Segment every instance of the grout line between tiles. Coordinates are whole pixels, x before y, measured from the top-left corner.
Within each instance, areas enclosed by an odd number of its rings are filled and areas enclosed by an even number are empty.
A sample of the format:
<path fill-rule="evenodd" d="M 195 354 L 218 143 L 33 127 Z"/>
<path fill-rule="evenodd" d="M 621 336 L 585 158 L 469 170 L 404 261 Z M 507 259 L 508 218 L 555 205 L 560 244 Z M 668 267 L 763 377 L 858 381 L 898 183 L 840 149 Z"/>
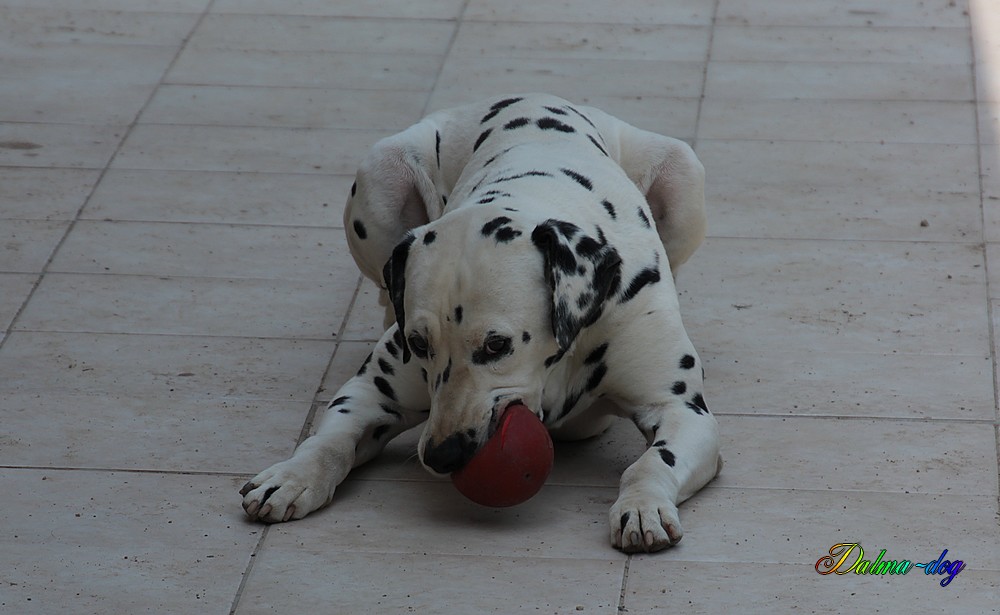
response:
<path fill-rule="evenodd" d="M 626 601 L 628 581 L 631 561 L 632 562 L 633 557 L 630 553 L 624 562 L 621 586 L 617 608 L 617 612 L 620 614 L 629 612 L 625 605 Z"/>

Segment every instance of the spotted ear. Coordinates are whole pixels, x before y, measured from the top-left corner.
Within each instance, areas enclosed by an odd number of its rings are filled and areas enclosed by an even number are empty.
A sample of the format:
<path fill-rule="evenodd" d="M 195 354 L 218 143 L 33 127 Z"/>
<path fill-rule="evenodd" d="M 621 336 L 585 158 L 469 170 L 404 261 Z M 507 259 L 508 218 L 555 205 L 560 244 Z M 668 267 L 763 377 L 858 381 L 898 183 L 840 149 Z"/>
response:
<path fill-rule="evenodd" d="M 665 247 L 673 272 L 690 257 L 704 239 L 706 226 L 704 187 L 705 183 L 705 169 L 690 146 L 682 141 L 637 128 L 602 111 L 588 107 L 580 107 L 593 122 L 600 132 L 610 157 L 617 161 L 646 199 L 655 226 Z M 643 214 L 640 218 L 641 223 L 650 224 Z"/>
<path fill-rule="evenodd" d="M 405 310 L 404 306 L 405 288 L 405 271 L 410 249 L 415 237 L 411 234 L 407 234 L 401 242 L 395 246 L 390 257 L 384 265 L 382 275 L 384 284 L 387 289 L 396 318 L 399 332 L 402 339 L 403 362 L 407 363 L 410 358 L 410 353 L 405 336 Z"/>
<path fill-rule="evenodd" d="M 546 277 L 552 291 L 551 318 L 553 331 L 561 351 L 567 351 L 581 330 L 596 322 L 603 312 L 604 305 L 609 296 L 616 294 L 620 286 L 621 259 L 617 251 L 607 243 L 600 231 L 598 240 L 584 233 L 573 223 L 550 219 L 536 227 L 531 234 L 532 241 L 544 258 Z"/>
<path fill-rule="evenodd" d="M 437 187 L 441 174 L 439 160 L 440 134 L 435 126 L 425 120 L 402 132 L 378 141 L 361 163 L 345 209 L 344 224 L 351 253 L 362 271 L 369 279 L 378 282 L 382 267 L 406 232 L 440 217 L 443 210 L 443 196 Z"/>

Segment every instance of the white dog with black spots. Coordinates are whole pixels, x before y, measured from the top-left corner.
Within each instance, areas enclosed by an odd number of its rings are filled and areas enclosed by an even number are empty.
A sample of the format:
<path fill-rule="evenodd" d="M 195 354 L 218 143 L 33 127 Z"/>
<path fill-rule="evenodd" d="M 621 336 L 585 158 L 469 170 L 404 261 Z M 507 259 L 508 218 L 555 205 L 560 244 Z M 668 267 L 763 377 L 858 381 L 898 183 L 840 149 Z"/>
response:
<path fill-rule="evenodd" d="M 394 436 L 423 423 L 417 454 L 429 472 L 443 476 L 462 468 L 491 436 L 505 408 L 515 402 L 529 406 L 557 439 L 584 439 L 602 433 L 616 416 L 629 418 L 646 438 L 649 447 L 622 475 L 619 496 L 610 511 L 611 543 L 626 552 L 655 551 L 674 545 L 682 536 L 677 505 L 711 481 L 721 469 L 718 426 L 704 399 L 702 364 L 683 327 L 672 273 L 692 254 L 704 237 L 704 169 L 687 143 L 635 128 L 603 112 L 547 95 L 530 93 L 437 112 L 403 132 L 380 141 L 362 163 L 345 212 L 345 226 L 353 256 L 364 274 L 381 286 L 387 329 L 357 374 L 340 388 L 315 432 L 287 459 L 261 472 L 242 488 L 243 506 L 249 517 L 272 523 L 298 519 L 331 502 L 336 488 L 354 467 L 374 458 Z"/>

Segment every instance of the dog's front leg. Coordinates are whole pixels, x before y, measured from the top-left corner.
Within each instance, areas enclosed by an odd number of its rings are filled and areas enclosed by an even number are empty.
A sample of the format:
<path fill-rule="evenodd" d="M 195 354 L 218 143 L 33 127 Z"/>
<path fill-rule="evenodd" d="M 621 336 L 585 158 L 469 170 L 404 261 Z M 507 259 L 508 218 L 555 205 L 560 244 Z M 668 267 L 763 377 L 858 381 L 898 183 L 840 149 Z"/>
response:
<path fill-rule="evenodd" d="M 425 420 L 430 403 L 426 385 L 415 361 L 403 362 L 402 339 L 393 325 L 384 335 L 357 375 L 344 384 L 330 403 L 315 433 L 300 444 L 291 458 L 273 465 L 246 483 L 240 491 L 243 496 L 243 507 L 250 518 L 267 522 L 278 522 L 301 518 L 330 502 L 336 488 L 346 477 L 351 469 L 376 457 L 392 438 Z"/>
<path fill-rule="evenodd" d="M 721 469 L 718 427 L 715 419 L 708 410 L 700 394 L 692 402 L 674 399 L 664 403 L 633 408 L 632 419 L 647 438 L 649 449 L 623 473 L 618 499 L 610 510 L 611 543 L 626 552 L 653 552 L 675 545 L 683 535 L 676 506 L 690 497 L 716 476 Z"/>

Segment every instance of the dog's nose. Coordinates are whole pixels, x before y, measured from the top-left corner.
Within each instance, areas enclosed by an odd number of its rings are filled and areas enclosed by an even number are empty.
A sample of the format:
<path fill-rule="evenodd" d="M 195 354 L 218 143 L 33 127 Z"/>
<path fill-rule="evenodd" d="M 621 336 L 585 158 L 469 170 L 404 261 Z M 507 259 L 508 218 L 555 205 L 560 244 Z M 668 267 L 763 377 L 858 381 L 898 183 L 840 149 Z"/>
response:
<path fill-rule="evenodd" d="M 423 455 L 423 462 L 434 471 L 443 474 L 447 474 L 458 470 L 465 466 L 477 452 L 478 444 L 465 433 L 457 433 L 448 437 L 438 445 L 433 439 L 429 440 L 425 447 Z"/>

